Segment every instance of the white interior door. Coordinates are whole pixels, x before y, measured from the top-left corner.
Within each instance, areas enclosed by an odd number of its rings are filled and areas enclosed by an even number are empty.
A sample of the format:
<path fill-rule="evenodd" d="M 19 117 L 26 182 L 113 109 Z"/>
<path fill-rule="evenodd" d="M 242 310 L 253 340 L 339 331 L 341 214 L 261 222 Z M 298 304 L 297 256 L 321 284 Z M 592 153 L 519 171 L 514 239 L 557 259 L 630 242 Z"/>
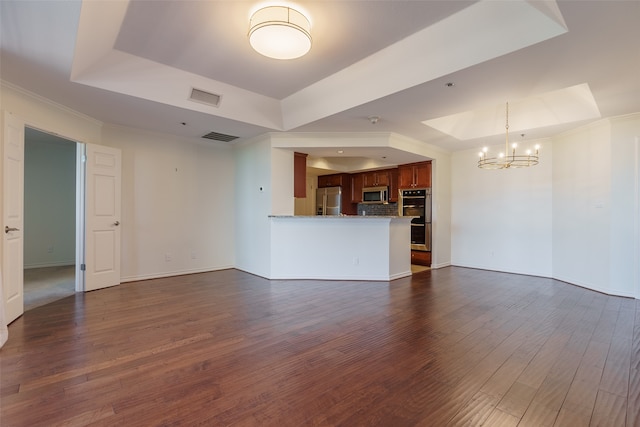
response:
<path fill-rule="evenodd" d="M 120 225 L 121 203 L 121 151 L 118 149 L 90 144 L 86 144 L 85 171 L 86 175 L 85 210 L 85 268 L 84 287 L 85 291 L 95 290 L 120 284 L 121 229 Z"/>
<path fill-rule="evenodd" d="M 3 282 L 3 298 L 5 306 L 6 323 L 11 322 L 24 313 L 23 266 L 23 247 L 24 243 L 23 234 L 24 218 L 23 214 L 24 204 L 24 133 L 25 125 L 22 120 L 5 111 L 4 116 L 3 143 L 3 258 L 2 268 Z"/>

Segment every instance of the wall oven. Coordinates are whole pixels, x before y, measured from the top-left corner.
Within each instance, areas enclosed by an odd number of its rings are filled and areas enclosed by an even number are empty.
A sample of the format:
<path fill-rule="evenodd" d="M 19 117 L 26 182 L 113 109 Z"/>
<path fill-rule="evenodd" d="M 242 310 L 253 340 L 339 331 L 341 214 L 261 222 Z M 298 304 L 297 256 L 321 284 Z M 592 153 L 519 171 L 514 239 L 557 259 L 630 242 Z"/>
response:
<path fill-rule="evenodd" d="M 398 206 L 399 216 L 416 216 L 411 221 L 411 250 L 431 251 L 431 188 L 420 189 L 400 190 L 400 200 Z"/>

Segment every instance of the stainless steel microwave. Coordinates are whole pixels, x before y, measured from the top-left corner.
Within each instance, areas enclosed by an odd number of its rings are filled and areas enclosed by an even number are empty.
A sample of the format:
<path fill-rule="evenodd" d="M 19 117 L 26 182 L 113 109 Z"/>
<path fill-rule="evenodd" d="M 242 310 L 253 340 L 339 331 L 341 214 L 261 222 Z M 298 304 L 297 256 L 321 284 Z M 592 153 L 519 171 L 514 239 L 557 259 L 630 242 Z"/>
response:
<path fill-rule="evenodd" d="M 362 189 L 362 203 L 367 204 L 388 204 L 388 187 L 384 186 L 382 187 L 366 187 Z"/>

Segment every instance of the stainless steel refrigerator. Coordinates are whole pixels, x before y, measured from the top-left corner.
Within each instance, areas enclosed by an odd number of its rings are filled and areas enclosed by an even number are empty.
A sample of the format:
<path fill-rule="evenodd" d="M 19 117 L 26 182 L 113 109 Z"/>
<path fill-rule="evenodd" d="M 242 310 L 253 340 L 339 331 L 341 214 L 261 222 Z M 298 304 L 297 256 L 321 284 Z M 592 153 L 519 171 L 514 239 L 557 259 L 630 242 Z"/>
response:
<path fill-rule="evenodd" d="M 334 187 L 318 188 L 316 191 L 316 215 L 341 215 L 341 187 L 339 186 Z"/>

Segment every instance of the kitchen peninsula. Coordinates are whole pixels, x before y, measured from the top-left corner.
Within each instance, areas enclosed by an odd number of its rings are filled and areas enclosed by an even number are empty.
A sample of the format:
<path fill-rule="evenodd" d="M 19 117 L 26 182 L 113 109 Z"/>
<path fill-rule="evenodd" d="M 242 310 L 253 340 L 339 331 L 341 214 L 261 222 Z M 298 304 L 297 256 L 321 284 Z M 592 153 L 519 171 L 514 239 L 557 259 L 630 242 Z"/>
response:
<path fill-rule="evenodd" d="M 388 281 L 411 275 L 410 247 L 407 243 L 410 239 L 410 222 L 412 217 L 386 216 L 285 216 L 271 215 L 270 219 L 271 231 L 271 279 L 366 280 Z"/>

